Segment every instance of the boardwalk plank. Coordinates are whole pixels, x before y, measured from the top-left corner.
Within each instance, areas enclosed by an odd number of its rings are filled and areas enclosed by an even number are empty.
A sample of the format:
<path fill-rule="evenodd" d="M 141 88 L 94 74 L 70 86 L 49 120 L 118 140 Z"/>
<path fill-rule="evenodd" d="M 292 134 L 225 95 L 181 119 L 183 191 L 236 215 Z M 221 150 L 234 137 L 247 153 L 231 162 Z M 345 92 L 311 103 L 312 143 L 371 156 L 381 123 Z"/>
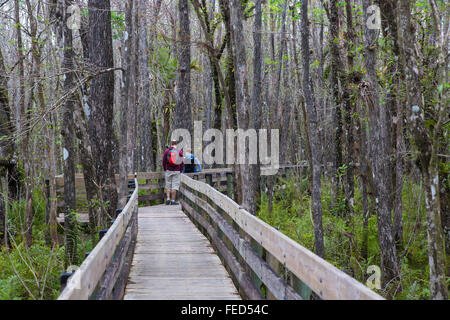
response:
<path fill-rule="evenodd" d="M 139 225 L 136 248 L 124 297 L 125 300 L 182 300 L 186 299 L 193 300 L 203 299 L 222 300 L 238 300 L 240 297 L 229 275 L 209 242 L 198 230 L 181 210 L 181 206 L 169 206 L 161 205 L 139 209 L 138 220 Z"/>

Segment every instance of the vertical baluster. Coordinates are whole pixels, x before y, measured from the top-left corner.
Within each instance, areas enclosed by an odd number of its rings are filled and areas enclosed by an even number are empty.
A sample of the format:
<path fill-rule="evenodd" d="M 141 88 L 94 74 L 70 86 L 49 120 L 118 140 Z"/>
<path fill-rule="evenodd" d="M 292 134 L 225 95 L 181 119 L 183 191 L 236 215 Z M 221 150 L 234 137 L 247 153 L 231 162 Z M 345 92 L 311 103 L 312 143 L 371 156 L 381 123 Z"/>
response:
<path fill-rule="evenodd" d="M 227 194 L 229 198 L 233 199 L 233 173 L 231 172 L 226 172 L 227 182 Z"/>

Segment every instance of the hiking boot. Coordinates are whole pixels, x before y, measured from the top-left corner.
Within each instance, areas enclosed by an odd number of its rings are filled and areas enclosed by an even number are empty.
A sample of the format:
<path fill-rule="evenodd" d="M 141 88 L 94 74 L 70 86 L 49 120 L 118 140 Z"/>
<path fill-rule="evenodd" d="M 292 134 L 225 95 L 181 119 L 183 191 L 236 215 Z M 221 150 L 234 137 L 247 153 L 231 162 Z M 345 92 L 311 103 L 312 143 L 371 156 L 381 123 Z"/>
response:
<path fill-rule="evenodd" d="M 166 205 L 170 205 L 171 204 L 171 200 L 167 199 L 165 203 Z"/>
<path fill-rule="evenodd" d="M 179 202 L 178 202 L 174 200 L 172 200 L 171 203 L 171 205 L 179 205 Z"/>

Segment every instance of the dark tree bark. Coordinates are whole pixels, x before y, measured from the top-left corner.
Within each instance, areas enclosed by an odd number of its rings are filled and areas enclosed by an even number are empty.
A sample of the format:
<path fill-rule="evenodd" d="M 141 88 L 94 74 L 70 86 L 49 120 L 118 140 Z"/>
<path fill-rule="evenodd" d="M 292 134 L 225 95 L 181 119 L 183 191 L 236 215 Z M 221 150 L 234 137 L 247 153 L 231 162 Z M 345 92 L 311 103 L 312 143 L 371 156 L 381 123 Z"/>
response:
<path fill-rule="evenodd" d="M 236 99 L 236 93 L 235 66 L 235 59 L 234 48 L 232 44 L 232 28 L 230 10 L 230 5 L 229 1 L 221 0 L 219 2 L 222 15 L 224 21 L 225 29 L 225 42 L 227 51 L 227 55 L 225 63 L 226 67 L 226 76 L 225 80 L 227 91 L 229 103 L 227 105 L 228 118 L 227 124 L 229 128 L 237 129 Z M 217 118 L 215 127 L 220 128 Z M 234 188 L 240 193 L 240 188 Z M 239 178 L 234 182 L 238 182 Z M 223 87 L 224 92 L 226 87 Z"/>
<path fill-rule="evenodd" d="M 291 112 L 291 107 L 290 92 L 288 92 L 288 81 L 289 75 L 288 62 L 284 60 L 285 55 L 288 55 L 287 48 L 286 18 L 289 1 L 285 1 L 281 21 L 280 49 L 278 57 L 278 65 L 276 87 L 275 91 L 276 115 L 276 126 L 280 132 L 280 141 L 288 141 L 289 125 L 288 120 Z M 280 143 L 280 164 L 287 164 L 288 159 L 287 157 L 288 143 Z M 280 91 L 281 83 L 283 83 L 285 93 L 283 99 L 280 99 Z"/>
<path fill-rule="evenodd" d="M 325 257 L 325 252 L 323 235 L 321 197 L 321 168 L 319 158 L 319 150 L 318 127 L 316 105 L 310 73 L 309 29 L 308 8 L 308 1 L 302 1 L 302 17 L 301 22 L 302 26 L 301 31 L 302 39 L 303 79 L 303 91 L 309 123 L 309 142 L 308 140 L 312 160 L 311 177 L 312 206 L 315 238 L 314 243 L 316 254 L 321 257 Z"/>
<path fill-rule="evenodd" d="M 236 84 L 235 85 L 237 124 L 238 129 L 246 130 L 249 128 L 250 104 L 250 99 L 248 91 L 248 85 L 247 78 L 248 74 L 246 60 L 245 41 L 243 31 L 243 11 L 241 1 L 237 0 L 230 0 L 230 20 L 232 28 L 232 40 L 234 51 L 234 62 L 235 68 L 234 75 Z M 237 199 L 238 203 L 242 204 L 244 208 L 255 214 L 254 191 L 250 185 L 249 180 L 249 164 L 238 163 L 239 167 L 238 174 L 240 175 L 239 180 L 241 184 L 242 199 Z M 247 160 L 250 152 L 246 142 L 245 151 L 244 151 Z"/>
<path fill-rule="evenodd" d="M 150 105 L 150 90 L 149 67 L 149 53 L 151 49 L 149 45 L 147 27 L 148 29 L 147 18 L 145 14 L 146 4 L 146 0 L 140 0 L 138 13 L 139 39 L 139 58 L 138 62 L 140 71 L 139 76 L 139 106 L 141 111 L 142 117 L 140 120 L 140 153 L 140 170 L 145 171 L 155 171 L 155 165 L 153 155 L 152 115 Z M 159 10 L 156 10 L 153 21 L 155 21 Z"/>
<path fill-rule="evenodd" d="M 0 247 L 4 245 L 6 249 L 8 246 L 7 240 L 8 238 L 6 234 L 7 230 L 7 226 L 6 221 L 7 223 L 6 205 L 4 196 L 5 196 L 3 188 L 3 178 L 4 177 L 0 176 Z"/>
<path fill-rule="evenodd" d="M 356 37 L 353 22 L 351 0 L 347 0 L 346 3 L 347 40 L 347 59 L 348 69 L 346 75 L 342 74 L 342 82 L 344 82 L 343 99 L 345 114 L 345 127 L 346 139 L 345 162 L 347 166 L 345 174 L 345 192 L 346 206 L 349 213 L 353 213 L 354 199 L 354 169 L 355 165 L 354 156 L 354 144 L 355 140 L 354 138 L 356 133 L 354 129 L 353 113 L 356 111 L 356 107 L 352 97 L 352 93 L 350 85 L 354 83 L 354 55 L 351 51 L 352 46 L 356 43 Z"/>
<path fill-rule="evenodd" d="M 304 133 L 306 143 L 305 144 L 306 153 L 307 161 L 312 169 L 312 160 L 309 142 L 310 141 L 309 136 L 309 126 L 305 104 L 304 98 L 301 94 L 300 99 L 301 119 L 303 123 Z M 297 23 L 295 23 L 294 18 L 295 14 L 295 10 L 292 10 L 292 17 L 293 21 L 292 26 L 293 45 L 295 70 L 295 73 L 300 91 L 304 92 L 303 91 L 302 86 L 302 75 L 300 71 L 300 64 L 297 52 Z"/>
<path fill-rule="evenodd" d="M 25 215 L 25 230 L 22 230 L 25 246 L 31 246 L 32 242 L 33 217 L 31 193 L 31 182 L 29 154 L 29 138 L 30 134 L 29 125 L 30 111 L 29 113 L 25 101 L 25 86 L 24 61 L 22 33 L 22 28 L 20 20 L 20 2 L 16 0 L 14 4 L 15 19 L 17 31 L 17 44 L 18 66 L 18 70 L 19 84 L 17 93 L 19 98 L 18 109 L 19 107 L 19 116 L 18 127 L 19 131 L 22 135 L 22 139 L 20 141 L 21 161 L 23 165 L 24 177 L 23 181 L 25 188 L 25 200 L 26 204 Z M 30 24 L 30 35 L 35 39 L 36 31 L 35 26 Z M 31 69 L 32 74 L 36 69 L 33 65 Z M 30 99 L 32 101 L 33 90 L 31 90 Z M 30 77 L 30 82 L 32 81 L 33 77 Z M 29 83 L 30 87 L 34 86 L 30 83 Z"/>
<path fill-rule="evenodd" d="M 126 76 L 128 79 L 128 86 L 126 96 L 128 106 L 127 109 L 128 124 L 127 129 L 127 150 L 128 158 L 127 162 L 128 173 L 134 173 L 136 170 L 136 123 L 137 117 L 136 92 L 136 85 L 137 73 L 136 69 L 137 65 L 136 54 L 137 48 L 136 37 L 137 33 L 135 19 L 136 1 L 130 0 L 128 2 L 126 18 L 127 28 L 128 33 L 127 46 L 128 51 L 125 52 L 127 63 Z"/>
<path fill-rule="evenodd" d="M 62 132 L 64 156 L 64 201 L 65 205 L 64 209 L 65 249 L 66 264 L 71 265 L 76 264 L 77 260 L 76 251 L 77 253 L 77 224 L 75 210 L 76 210 L 75 197 L 75 159 L 74 136 L 74 107 L 76 96 L 74 95 L 68 97 L 64 104 L 63 113 L 63 121 Z M 68 28 L 67 21 L 70 15 L 67 11 L 68 7 L 74 3 L 70 0 L 65 0 L 64 13 L 64 55 L 62 68 L 65 73 L 64 88 L 64 92 L 70 91 L 74 85 L 74 66 L 73 59 L 74 55 L 73 51 L 72 34 L 72 30 Z"/>
<path fill-rule="evenodd" d="M 92 243 L 95 243 L 97 233 L 101 227 L 101 218 L 107 215 L 106 208 L 100 205 L 103 201 L 101 190 L 97 184 L 97 176 L 94 157 L 92 153 L 92 148 L 89 133 L 89 121 L 88 116 L 85 111 L 89 108 L 90 101 L 88 97 L 90 96 L 89 91 L 89 87 L 86 83 L 80 90 L 80 96 L 75 106 L 74 118 L 75 120 L 75 133 L 78 140 L 77 146 L 79 151 L 83 174 L 86 193 L 86 197 L 88 208 L 89 226 L 92 239 Z M 80 34 L 83 52 L 83 59 L 87 64 L 89 61 L 89 45 L 90 41 L 89 26 L 89 20 L 87 16 L 81 15 Z"/>
<path fill-rule="evenodd" d="M 333 122 L 334 142 L 334 172 L 332 176 L 332 180 L 337 182 L 334 184 L 335 190 L 335 196 L 337 201 L 340 201 L 342 196 L 342 180 L 339 174 L 339 171 L 343 164 L 342 157 L 342 112 L 341 97 L 339 87 L 340 56 L 339 55 L 339 22 L 337 0 L 330 0 L 330 33 L 331 61 L 330 82 L 333 100 L 333 106 L 335 109 Z"/>
<path fill-rule="evenodd" d="M 128 193 L 128 174 L 131 173 L 133 162 L 133 138 L 132 136 L 133 118 L 129 115 L 133 113 L 134 91 L 135 82 L 134 75 L 134 46 L 133 42 L 134 38 L 134 25 L 132 22 L 134 1 L 130 0 L 126 2 L 125 12 L 126 10 L 127 37 L 122 55 L 122 69 L 123 67 L 122 79 L 123 83 L 122 92 L 120 114 L 120 156 L 119 170 L 120 174 L 119 191 L 119 199 L 118 204 L 120 208 L 124 208 L 126 204 L 126 200 Z"/>
<path fill-rule="evenodd" d="M 87 15 L 82 15 L 81 18 L 80 25 L 80 29 L 79 31 L 81 40 L 83 55 L 84 60 L 87 64 L 89 61 L 89 45 L 90 41 L 89 24 L 89 19 Z"/>
<path fill-rule="evenodd" d="M 14 5 L 15 18 L 17 37 L 16 39 L 17 41 L 18 71 L 19 85 L 17 89 L 17 96 L 19 97 L 18 108 L 19 119 L 18 124 L 18 131 L 21 132 L 24 130 L 25 121 L 25 117 L 24 80 L 24 59 L 23 50 L 22 29 L 20 21 L 20 9 L 19 0 L 15 0 Z M 24 144 L 25 143 L 21 142 L 20 146 L 23 152 Z"/>
<path fill-rule="evenodd" d="M 134 141 L 133 161 L 132 172 L 134 173 L 138 171 L 140 163 L 140 157 L 141 153 L 138 149 L 139 144 L 140 127 L 141 117 L 139 105 L 139 101 L 140 73 L 139 58 L 140 50 L 139 31 L 140 31 L 138 23 L 139 23 L 139 3 L 138 1 L 134 4 L 133 17 L 133 22 L 135 33 L 133 36 L 134 50 L 133 49 L 134 65 L 134 78 L 135 82 L 134 91 L 134 108 L 133 112 L 134 128 Z"/>
<path fill-rule="evenodd" d="M 80 153 L 80 160 L 83 168 L 83 172 L 88 210 L 90 231 L 94 244 L 95 236 L 97 233 L 97 228 L 101 226 L 100 221 L 100 217 L 107 215 L 106 211 L 102 214 L 103 207 L 98 205 L 104 202 L 101 196 L 101 191 L 97 186 L 94 159 L 88 133 L 88 126 L 85 113 L 82 107 L 82 97 L 74 106 L 75 132 L 78 142 L 78 149 Z"/>
<path fill-rule="evenodd" d="M 190 30 L 189 7 L 188 0 L 179 0 L 179 18 L 180 22 L 179 27 L 179 46 L 178 51 L 179 67 L 177 76 L 176 97 L 175 117 L 174 124 L 174 129 L 186 129 L 191 133 L 193 132 L 191 102 L 191 47 Z"/>
<path fill-rule="evenodd" d="M 3 55 L 0 49 L 0 138 L 0 163 L 0 246 L 4 244 L 7 237 L 5 236 L 6 228 L 6 205 L 4 201 L 4 197 L 2 185 L 2 179 L 6 176 L 8 172 L 11 172 L 11 167 L 16 167 L 12 160 L 14 154 L 15 146 L 11 136 L 14 130 L 11 120 L 11 115 L 9 103 L 8 88 L 8 82 L 4 62 Z"/>
<path fill-rule="evenodd" d="M 233 117 L 228 117 L 226 123 L 229 128 L 235 128 L 236 122 L 234 108 L 233 104 L 235 100 L 234 83 L 234 72 L 232 67 L 230 71 L 230 61 L 227 59 L 227 82 L 224 78 L 219 62 L 225 49 L 232 53 L 231 39 L 231 35 L 226 31 L 225 37 L 220 48 L 214 48 L 214 30 L 216 29 L 211 27 L 211 23 L 208 17 L 206 7 L 197 0 L 192 0 L 197 16 L 198 17 L 206 39 L 206 47 L 208 51 L 209 59 L 211 66 L 211 76 L 213 80 L 216 104 L 214 109 L 215 115 L 214 123 L 213 127 L 220 130 L 222 128 L 223 112 L 222 114 L 223 98 L 225 101 L 226 107 L 229 114 L 233 114 Z M 222 12 L 227 30 L 229 29 L 229 9 L 223 8 Z M 235 65 L 231 59 L 231 66 Z"/>
<path fill-rule="evenodd" d="M 257 133 L 261 128 L 261 124 L 262 84 L 262 38 L 261 34 L 262 30 L 262 0 L 256 0 L 256 6 L 255 19 L 253 32 L 254 46 L 253 69 L 253 89 L 251 102 L 249 127 L 255 129 Z M 246 204 L 250 213 L 256 215 L 260 205 L 261 197 L 261 189 L 260 162 L 257 164 L 250 165 L 249 172 L 249 200 Z M 259 160 L 259 145 L 257 149 Z"/>
<path fill-rule="evenodd" d="M 400 270 L 393 235 L 391 216 L 392 204 L 391 182 L 392 178 L 390 160 L 390 147 L 389 134 L 387 125 L 389 113 L 385 105 L 381 104 L 379 99 L 377 75 L 375 70 L 376 66 L 377 30 L 365 28 L 365 64 L 367 71 L 367 81 L 364 94 L 368 110 L 370 131 L 369 139 L 370 139 L 369 152 L 375 189 L 378 230 L 378 237 L 380 249 L 381 259 L 382 282 L 383 288 L 390 296 L 401 287 L 400 278 Z M 368 21 L 369 17 L 367 10 L 372 1 L 364 0 L 363 4 L 365 21 Z"/>
<path fill-rule="evenodd" d="M 388 69 L 389 74 L 392 79 L 392 83 L 388 89 L 386 102 L 387 107 L 394 120 L 392 126 L 388 121 L 387 125 L 391 132 L 392 139 L 392 145 L 393 165 L 395 168 L 392 172 L 392 188 L 394 197 L 393 199 L 394 221 L 393 227 L 394 239 L 398 248 L 402 247 L 403 228 L 402 205 L 403 169 L 402 159 L 403 149 L 403 105 L 397 102 L 397 90 L 400 86 L 399 64 L 397 59 L 394 63 L 390 63 Z M 390 40 L 394 57 L 400 57 L 400 50 L 398 40 L 398 31 L 396 17 L 396 13 L 398 9 L 397 4 L 398 1 L 387 0 L 385 1 L 378 1 L 381 9 L 382 28 L 384 37 Z"/>
<path fill-rule="evenodd" d="M 91 83 L 90 94 L 90 105 L 92 109 L 89 121 L 89 132 L 97 175 L 97 180 L 102 190 L 103 200 L 107 202 L 108 213 L 110 217 L 114 217 L 117 206 L 117 197 L 116 182 L 114 177 L 112 152 L 113 148 L 113 116 L 114 72 L 106 72 L 94 78 Z M 89 55 L 92 66 L 98 68 L 112 68 L 114 65 L 113 59 L 110 2 L 109 0 L 89 0 L 89 34 L 90 38 L 89 49 Z M 102 217 L 102 226 L 106 225 L 107 217 Z"/>
<path fill-rule="evenodd" d="M 225 95 L 228 100 L 227 107 L 228 118 L 226 123 L 229 129 L 236 129 L 238 126 L 237 111 L 236 107 L 237 105 L 235 72 L 236 68 L 235 63 L 235 56 L 232 33 L 231 10 L 231 5 L 230 1 L 220 0 L 219 4 L 225 27 L 225 37 L 228 39 L 226 43 L 227 55 L 225 63 L 226 67 L 226 76 L 225 80 L 226 86 L 223 86 L 224 91 L 228 91 Z M 240 166 L 234 163 L 233 168 L 233 181 L 234 187 L 233 189 L 234 193 L 233 198 L 236 202 L 241 204 L 243 200 L 242 182 Z M 216 112 L 215 127 L 221 127 L 217 118 L 218 114 Z"/>
<path fill-rule="evenodd" d="M 15 145 L 11 137 L 11 136 L 14 131 L 14 126 L 11 120 L 11 112 L 9 103 L 8 88 L 8 79 L 4 63 L 3 55 L 0 49 L 0 137 L 2 137 L 0 140 L 0 167 L 7 166 L 11 161 L 14 154 L 15 149 Z"/>
<path fill-rule="evenodd" d="M 203 74 L 203 85 L 205 89 L 205 105 L 202 109 L 203 113 L 203 117 L 205 120 L 205 130 L 212 128 L 213 95 L 214 85 L 215 81 L 218 85 L 218 77 L 214 78 L 213 76 L 214 74 L 212 70 L 216 68 L 213 66 L 214 62 L 212 60 L 208 50 L 207 54 L 202 57 L 202 63 L 206 71 Z M 211 2 L 202 1 L 205 5 L 202 9 L 204 18 L 208 25 L 211 26 L 210 22 L 213 21 L 215 13 L 216 7 L 216 0 L 214 0 Z M 207 170 L 210 166 L 206 164 L 204 166 Z M 217 24 L 214 25 L 213 29 L 215 32 Z M 212 29 L 209 26 L 210 34 Z M 200 16 L 199 19 L 203 19 Z"/>
<path fill-rule="evenodd" d="M 45 105 L 43 87 L 42 81 L 40 81 L 41 71 L 41 48 L 39 44 L 40 39 L 38 33 L 38 24 L 37 17 L 40 13 L 39 11 L 40 7 L 37 5 L 36 14 L 32 11 L 36 8 L 32 6 L 30 0 L 26 0 L 26 4 L 29 21 L 29 33 L 31 40 L 31 49 L 32 57 L 31 70 L 28 82 L 29 89 L 29 99 L 27 104 L 25 131 L 23 143 L 23 152 L 25 179 L 27 180 L 25 184 L 25 198 L 26 202 L 25 215 L 25 225 L 26 229 L 24 233 L 24 238 L 25 246 L 29 247 L 32 245 L 33 237 L 34 211 L 33 206 L 32 191 L 34 184 L 32 178 L 33 174 L 33 170 L 30 153 L 33 150 L 30 150 L 30 140 L 32 132 L 31 122 L 33 110 L 34 109 L 29 107 L 35 105 L 37 109 L 43 109 Z"/>
<path fill-rule="evenodd" d="M 216 60 L 220 60 L 224 50 L 228 43 L 228 35 L 226 35 L 222 44 L 218 49 L 214 47 L 214 35 L 217 25 L 211 27 L 212 11 L 208 13 L 208 8 L 205 1 L 201 3 L 197 0 L 191 0 L 204 32 L 207 44 L 207 50 L 210 67 L 210 76 L 213 80 L 213 84 L 215 100 L 215 104 L 214 111 L 215 115 L 214 128 L 220 130 L 222 117 L 223 95 L 220 86 L 219 73 L 220 71 L 217 67 Z M 210 120 L 211 120 L 212 110 L 208 110 L 207 115 L 206 124 L 207 128 L 211 127 Z"/>

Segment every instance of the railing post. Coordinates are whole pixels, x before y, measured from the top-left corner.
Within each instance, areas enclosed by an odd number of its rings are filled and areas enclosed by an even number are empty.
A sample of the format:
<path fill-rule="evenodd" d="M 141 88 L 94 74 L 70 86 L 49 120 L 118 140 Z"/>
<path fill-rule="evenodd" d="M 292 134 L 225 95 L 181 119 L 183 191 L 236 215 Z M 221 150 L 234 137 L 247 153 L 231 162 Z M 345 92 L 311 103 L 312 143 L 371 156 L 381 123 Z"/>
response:
<path fill-rule="evenodd" d="M 147 195 L 147 196 L 151 195 L 152 190 L 149 188 L 150 189 L 146 190 L 145 195 Z M 146 186 L 147 185 L 151 184 L 151 179 L 146 179 L 145 182 Z M 145 200 L 146 206 L 150 206 L 151 204 L 150 200 Z M 157 184 L 159 184 L 159 180 L 155 180 L 157 181 Z"/>
<path fill-rule="evenodd" d="M 46 189 L 46 213 L 45 217 L 47 225 L 49 222 L 50 204 L 50 187 L 49 182 L 50 184 L 50 179 L 48 178 L 45 179 Z"/>
<path fill-rule="evenodd" d="M 290 179 L 291 175 L 291 168 L 289 167 L 287 167 L 285 168 L 286 172 L 286 179 Z"/>
<path fill-rule="evenodd" d="M 227 196 L 232 199 L 233 199 L 233 173 L 231 172 L 226 172 L 227 184 Z"/>
<path fill-rule="evenodd" d="M 211 186 L 212 186 L 212 174 L 208 173 L 206 174 L 205 175 L 206 183 Z"/>
<path fill-rule="evenodd" d="M 135 181 L 133 178 L 132 180 L 128 180 L 128 188 L 131 189 L 135 189 L 136 187 Z"/>
<path fill-rule="evenodd" d="M 107 233 L 108 229 L 103 229 L 99 231 L 99 242 L 103 237 L 106 233 Z"/>
<path fill-rule="evenodd" d="M 265 176 L 261 175 L 261 185 L 260 183 L 261 190 L 261 194 L 266 193 L 267 183 L 267 176 Z"/>
<path fill-rule="evenodd" d="M 116 209 L 115 214 L 116 212 L 115 218 L 117 218 L 119 216 L 123 209 Z M 115 219 L 111 219 L 111 225 L 114 223 Z"/>
<path fill-rule="evenodd" d="M 75 273 L 73 272 L 63 272 L 60 277 L 60 281 L 61 291 L 62 293 L 67 285 L 67 282 L 70 277 Z"/>
<path fill-rule="evenodd" d="M 45 220 L 47 225 L 49 225 L 50 215 L 50 189 L 49 182 L 50 184 L 50 179 L 46 178 L 45 180 L 46 188 L 46 205 Z M 50 230 L 49 232 L 49 230 L 45 232 L 45 240 L 47 244 L 51 244 Z"/>

